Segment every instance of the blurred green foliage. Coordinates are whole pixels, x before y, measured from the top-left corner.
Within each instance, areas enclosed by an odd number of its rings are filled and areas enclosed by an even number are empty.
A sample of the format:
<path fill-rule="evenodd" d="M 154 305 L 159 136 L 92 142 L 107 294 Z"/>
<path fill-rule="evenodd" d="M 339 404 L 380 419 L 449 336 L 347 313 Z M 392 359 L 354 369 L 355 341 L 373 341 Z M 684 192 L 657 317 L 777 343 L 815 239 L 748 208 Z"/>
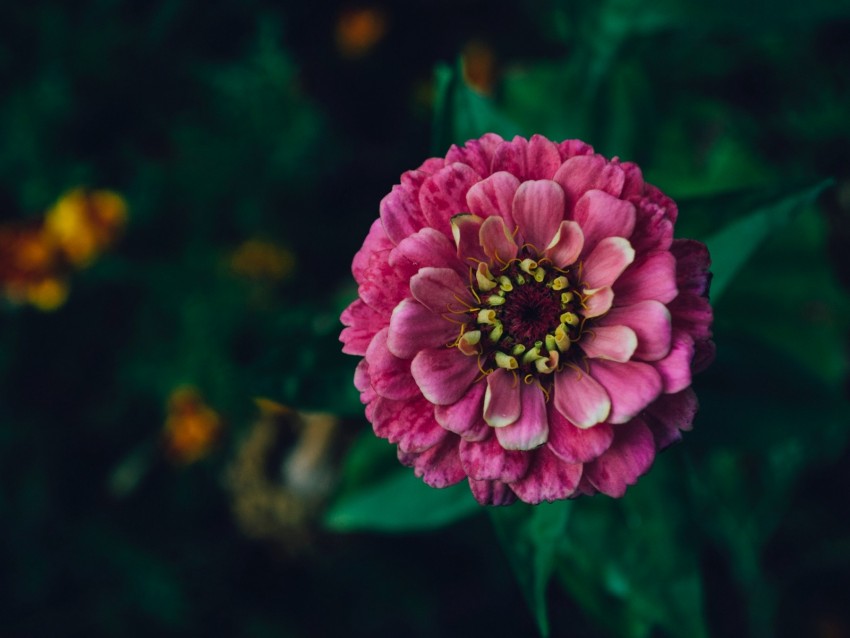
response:
<path fill-rule="evenodd" d="M 143 4 L 115 0 L 63 1 L 0 5 L 0 224 L 35 222 L 61 194 L 78 185 L 117 189 L 130 205 L 125 237 L 91 267 L 72 275 L 70 299 L 53 314 L 5 303 L 0 310 L 0 576 L 3 635 L 465 635 L 680 636 L 829 636 L 850 634 L 845 598 L 850 582 L 850 538 L 847 380 L 850 266 L 845 247 L 850 235 L 850 5 L 834 0 L 795 3 L 620 0 L 364 4 L 384 17 L 388 30 L 358 58 L 339 49 L 339 17 L 349 4 L 167 1 Z M 339 353 L 337 315 L 355 295 L 349 264 L 392 183 L 426 157 L 488 131 L 584 138 L 600 152 L 639 162 L 647 178 L 680 202 L 678 234 L 708 241 L 715 261 L 717 362 L 695 382 L 702 406 L 694 429 L 619 501 L 599 497 L 535 508 L 518 505 L 484 515 L 463 486 L 439 491 L 425 487 L 397 463 L 392 447 L 371 435 L 351 380 L 356 361 Z M 257 431 L 256 397 L 345 417 L 334 465 L 336 493 L 320 519 L 301 522 L 309 541 L 292 541 L 293 527 L 262 535 L 239 518 L 233 469 Z M 194 464 L 176 464 L 167 456 L 163 429 L 173 391 L 191 384 L 228 425 L 212 454 Z M 294 270 L 278 278 L 234 270 L 235 251 L 258 238 L 293 258 Z M 465 84 L 458 54 L 472 40 L 486 43 L 499 61 L 489 96 Z M 289 432 L 260 460 L 271 485 L 284 482 Z"/>

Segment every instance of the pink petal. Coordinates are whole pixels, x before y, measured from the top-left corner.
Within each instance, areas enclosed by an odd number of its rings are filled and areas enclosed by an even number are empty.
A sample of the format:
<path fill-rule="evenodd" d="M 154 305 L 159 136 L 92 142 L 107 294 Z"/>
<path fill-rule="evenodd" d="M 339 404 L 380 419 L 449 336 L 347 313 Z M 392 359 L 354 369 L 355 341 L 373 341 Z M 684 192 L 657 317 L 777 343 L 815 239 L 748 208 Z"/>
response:
<path fill-rule="evenodd" d="M 647 361 L 656 361 L 662 359 L 669 353 L 671 345 L 671 315 L 666 306 L 658 301 L 646 300 L 629 306 L 617 307 L 611 310 L 603 317 L 597 320 L 598 324 L 607 326 L 616 325 L 624 325 L 629 327 L 636 333 L 638 340 L 638 346 L 634 354 L 635 358 Z"/>
<path fill-rule="evenodd" d="M 615 296 L 611 287 L 604 287 L 591 291 L 591 293 L 585 300 L 585 309 L 583 313 L 585 318 L 594 318 L 603 315 L 609 311 L 613 304 Z"/>
<path fill-rule="evenodd" d="M 676 283 L 676 260 L 670 252 L 660 251 L 649 255 L 639 263 L 634 263 L 615 281 L 614 288 L 618 306 L 626 306 L 647 300 L 655 300 L 665 304 L 673 300 L 678 295 L 678 289 Z"/>
<path fill-rule="evenodd" d="M 473 495 L 478 502 L 483 505 L 503 506 L 511 504 L 516 501 L 516 496 L 509 486 L 499 481 L 479 481 L 470 478 L 468 482 Z"/>
<path fill-rule="evenodd" d="M 593 289 L 611 286 L 634 259 L 635 252 L 627 239 L 616 237 L 608 237 L 599 242 L 584 262 L 583 280 L 588 289 Z"/>
<path fill-rule="evenodd" d="M 555 234 L 551 241 L 544 251 L 544 255 L 550 259 L 556 267 L 565 268 L 575 263 L 582 251 L 584 243 L 584 237 L 581 228 L 576 222 L 570 221 L 561 221 Z"/>
<path fill-rule="evenodd" d="M 376 334 L 368 348 L 365 357 L 369 364 L 369 372 L 372 385 L 376 392 L 383 397 L 396 400 L 410 399 L 420 393 L 411 375 L 410 362 L 399 358 L 392 354 L 387 347 L 388 328 L 384 328 Z"/>
<path fill-rule="evenodd" d="M 566 140 L 558 144 L 557 144 L 562 162 L 572 157 L 582 155 L 592 155 L 594 152 L 592 147 L 583 141 L 576 139 Z"/>
<path fill-rule="evenodd" d="M 515 422 L 521 415 L 520 381 L 514 373 L 502 368 L 499 368 L 487 376 L 487 387 L 484 400 L 484 418 L 488 425 L 495 427 L 505 427 Z"/>
<path fill-rule="evenodd" d="M 542 136 L 536 134 L 529 141 L 517 135 L 511 142 L 504 142 L 497 147 L 493 160 L 493 171 L 506 171 L 516 176 L 521 180 L 551 179 L 560 165 L 561 161 L 557 146 Z"/>
<path fill-rule="evenodd" d="M 480 243 L 492 266 L 505 264 L 517 256 L 518 248 L 506 226 L 504 220 L 500 217 L 490 217 L 485 220 L 480 229 Z"/>
<path fill-rule="evenodd" d="M 673 239 L 673 227 L 677 214 L 676 204 L 669 198 L 652 185 L 646 184 L 643 197 L 632 197 L 632 201 L 636 206 L 637 210 L 636 225 L 631 240 L 633 245 L 639 253 L 644 253 L 657 250 L 668 250 L 671 246 Z"/>
<path fill-rule="evenodd" d="M 465 164 L 455 163 L 447 166 L 425 180 L 419 192 L 419 201 L 427 224 L 450 237 L 451 233 L 449 222 L 452 216 L 466 211 L 466 195 L 470 188 L 482 178 L 471 168 Z"/>
<path fill-rule="evenodd" d="M 594 460 L 609 448 L 613 439 L 613 427 L 607 423 L 599 423 L 590 428 L 584 429 L 577 427 L 564 418 L 558 410 L 552 406 L 548 409 L 550 426 L 548 444 L 550 450 L 567 463 L 584 463 Z"/>
<path fill-rule="evenodd" d="M 419 203 L 419 191 L 423 183 L 429 177 L 427 173 L 420 171 L 409 171 L 405 176 L 401 184 L 394 186 L 391 192 L 383 198 L 380 204 L 380 218 L 387 235 L 393 244 L 397 244 L 405 238 L 424 227 L 426 222 Z"/>
<path fill-rule="evenodd" d="M 535 384 L 528 384 L 522 383 L 520 393 L 521 408 L 520 417 L 513 423 L 505 427 L 496 429 L 495 433 L 500 445 L 507 450 L 531 450 L 544 444 L 547 440 L 549 428 L 545 398 L 542 390 Z M 508 481 L 513 480 L 502 477 L 502 480 Z"/>
<path fill-rule="evenodd" d="M 449 434 L 434 419 L 433 406 L 421 397 L 405 401 L 395 401 L 379 397 L 371 416 L 371 421 L 376 435 L 398 445 L 403 452 L 422 452 L 440 443 Z"/>
<path fill-rule="evenodd" d="M 370 261 L 374 253 L 383 253 L 388 254 L 394 245 L 387 236 L 380 219 L 373 222 L 361 248 L 355 255 L 352 262 L 352 273 L 355 279 L 358 283 L 362 283 L 369 274 Z"/>
<path fill-rule="evenodd" d="M 613 497 L 620 497 L 624 495 L 628 485 L 633 485 L 639 477 L 649 469 L 654 461 L 656 449 L 652 434 L 642 420 L 636 418 L 631 422 L 615 428 L 615 435 L 613 444 L 599 459 L 584 466 L 585 475 L 593 486 L 601 492 Z"/>
<path fill-rule="evenodd" d="M 360 399 L 362 404 L 367 404 L 375 400 L 378 396 L 371 384 L 371 381 L 368 370 L 368 362 L 363 358 L 355 368 L 354 381 L 355 388 L 360 392 Z"/>
<path fill-rule="evenodd" d="M 652 363 L 661 376 L 664 386 L 664 392 L 668 394 L 676 393 L 690 386 L 692 379 L 691 365 L 695 353 L 694 341 L 690 335 L 683 331 L 673 331 L 672 344 L 669 354 L 665 358 Z"/>
<path fill-rule="evenodd" d="M 390 266 L 388 262 L 389 250 L 371 253 L 368 258 L 368 262 L 358 289 L 358 294 L 364 302 L 378 312 L 388 315 L 399 301 L 407 295 L 409 288 L 409 278 L 404 276 L 400 271 Z"/>
<path fill-rule="evenodd" d="M 697 396 L 691 387 L 675 394 L 663 395 L 647 408 L 644 418 L 651 431 L 659 449 L 663 449 L 681 439 L 681 431 L 690 431 L 698 408 Z"/>
<path fill-rule="evenodd" d="M 456 255 L 463 267 L 475 266 L 477 262 L 486 261 L 487 258 L 480 244 L 480 228 L 484 220 L 476 215 L 470 214 L 461 214 L 453 217 L 451 221 L 452 232 L 456 248 Z"/>
<path fill-rule="evenodd" d="M 411 359 L 421 350 L 443 346 L 453 342 L 458 335 L 459 329 L 457 325 L 449 321 L 441 315 L 435 313 L 413 299 L 405 299 L 394 309 L 390 321 L 387 345 L 390 351 L 396 356 L 403 359 Z"/>
<path fill-rule="evenodd" d="M 474 442 L 461 440 L 459 448 L 459 454 L 465 471 L 472 478 L 478 480 L 499 480 L 505 482 L 510 482 L 518 479 L 525 475 L 529 465 L 530 459 L 529 455 L 518 451 L 505 450 L 493 434 L 482 441 Z M 503 431 L 499 428 L 496 432 Z"/>
<path fill-rule="evenodd" d="M 443 347 L 420 351 L 412 361 L 410 370 L 415 381 L 425 398 L 435 405 L 449 405 L 458 401 L 466 392 L 479 372 L 476 358 L 464 355 L 456 348 L 449 348 Z"/>
<path fill-rule="evenodd" d="M 620 166 L 610 163 L 600 155 L 581 155 L 565 160 L 552 179 L 559 183 L 565 191 L 567 210 L 571 210 L 582 195 L 589 190 L 595 189 L 602 190 L 616 197 L 620 196 L 625 180 L 625 175 Z"/>
<path fill-rule="evenodd" d="M 395 269 L 406 268 L 406 272 L 410 277 L 421 268 L 428 267 L 450 268 L 461 274 L 466 274 L 468 268 L 458 259 L 455 247 L 451 240 L 433 228 L 424 228 L 402 240 L 389 256 L 389 265 Z"/>
<path fill-rule="evenodd" d="M 554 393 L 554 406 L 565 418 L 577 426 L 583 428 L 588 428 L 607 419 L 611 409 L 611 401 L 605 389 L 590 374 L 568 367 L 555 374 L 553 389 Z"/>
<path fill-rule="evenodd" d="M 635 206 L 629 202 L 616 198 L 601 190 L 590 190 L 582 195 L 575 204 L 573 218 L 581 227 L 584 234 L 584 250 L 585 254 L 589 253 L 601 240 L 607 237 L 622 237 L 628 239 L 631 235 L 635 225 Z"/>
<path fill-rule="evenodd" d="M 494 172 L 491 176 L 473 185 L 468 192 L 466 199 L 468 210 L 472 213 L 484 219 L 493 216 L 503 217 L 512 231 L 514 225 L 512 210 L 513 200 L 520 183 L 517 177 L 506 172 Z"/>
<path fill-rule="evenodd" d="M 436 420 L 442 427 L 459 435 L 464 439 L 475 441 L 481 440 L 490 434 L 490 428 L 483 419 L 483 402 L 486 385 L 483 381 L 472 384 L 465 394 L 456 403 L 449 405 L 437 405 L 434 410 Z"/>
<path fill-rule="evenodd" d="M 417 300 L 429 309 L 436 313 L 441 313 L 463 312 L 472 307 L 475 302 L 464 280 L 453 269 L 426 267 L 410 279 L 410 291 Z"/>
<path fill-rule="evenodd" d="M 347 326 L 341 333 L 340 338 L 344 345 L 342 349 L 344 353 L 363 356 L 375 334 L 386 325 L 386 315 L 377 312 L 358 298 L 344 310 L 340 318 L 341 322 Z"/>
<path fill-rule="evenodd" d="M 528 503 L 534 504 L 546 501 L 550 502 L 567 498 L 574 493 L 581 477 L 583 466 L 579 464 L 572 464 L 566 463 L 555 455 L 546 445 L 532 452 L 533 458 L 525 477 L 509 484 L 520 499 Z"/>
<path fill-rule="evenodd" d="M 458 453 L 458 438 L 454 435 L 448 434 L 441 443 L 423 452 L 417 453 L 408 453 L 398 448 L 398 458 L 402 464 L 414 468 L 416 476 L 423 479 L 426 484 L 436 488 L 443 488 L 454 484 L 466 477 Z"/>
<path fill-rule="evenodd" d="M 558 184 L 550 180 L 524 181 L 517 190 L 513 203 L 513 217 L 525 242 L 531 244 L 539 252 L 549 245 L 564 218 L 564 192 Z"/>
<path fill-rule="evenodd" d="M 614 424 L 621 424 L 630 420 L 659 396 L 662 390 L 662 382 L 659 373 L 649 364 L 633 361 L 622 363 L 600 360 L 591 360 L 590 365 L 591 374 L 605 389 L 611 401 L 611 409 L 608 421 Z"/>
<path fill-rule="evenodd" d="M 619 362 L 629 361 L 637 346 L 637 336 L 633 330 L 625 326 L 601 326 L 594 327 L 585 333 L 580 343 L 581 348 L 589 358 L 606 359 Z"/>
<path fill-rule="evenodd" d="M 471 140 L 466 142 L 463 147 L 452 145 L 446 156 L 446 163 L 460 162 L 466 164 L 475 170 L 479 175 L 484 176 L 490 175 L 493 156 L 498 145 L 504 141 L 501 137 L 493 133 L 489 133 L 476 140 Z"/>
<path fill-rule="evenodd" d="M 639 167 L 635 164 L 631 162 L 624 162 L 619 165 L 625 174 L 625 182 L 620 196 L 623 200 L 632 197 L 639 197 L 643 195 L 645 185 L 642 173 Z"/>

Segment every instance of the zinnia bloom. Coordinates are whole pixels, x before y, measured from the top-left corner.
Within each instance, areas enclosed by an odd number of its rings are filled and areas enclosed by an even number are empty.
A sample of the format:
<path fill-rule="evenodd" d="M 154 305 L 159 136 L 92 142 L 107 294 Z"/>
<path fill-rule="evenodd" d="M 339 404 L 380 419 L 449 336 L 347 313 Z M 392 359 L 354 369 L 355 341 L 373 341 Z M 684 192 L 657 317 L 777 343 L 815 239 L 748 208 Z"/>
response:
<path fill-rule="evenodd" d="M 604 158 L 576 139 L 556 144 L 540 136 L 507 141 L 490 133 L 402 175 L 401 180 L 381 202 L 380 213 L 352 264 L 360 295 L 342 314 L 344 352 L 363 356 L 354 378 L 375 433 L 398 446 L 398 457 L 429 485 L 442 488 L 467 478 L 473 494 L 483 504 L 508 504 L 517 498 L 534 504 L 599 492 L 618 497 L 651 466 L 656 454 L 691 428 L 697 405 L 690 378 L 712 360 L 709 255 L 703 243 L 672 239 L 678 209 L 672 200 L 644 181 L 637 165 Z"/>

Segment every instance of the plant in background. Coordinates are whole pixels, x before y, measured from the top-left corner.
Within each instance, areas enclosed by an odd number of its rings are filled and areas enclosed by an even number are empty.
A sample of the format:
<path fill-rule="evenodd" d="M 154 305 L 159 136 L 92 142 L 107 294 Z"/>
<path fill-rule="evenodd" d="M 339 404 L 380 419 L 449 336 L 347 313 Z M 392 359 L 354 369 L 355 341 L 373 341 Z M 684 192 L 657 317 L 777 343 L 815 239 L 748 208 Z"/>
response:
<path fill-rule="evenodd" d="M 490 133 L 404 174 L 400 183 L 381 202 L 380 213 L 352 265 L 360 296 L 342 314 L 344 352 L 363 356 L 354 379 L 376 434 L 398 445 L 398 457 L 430 485 L 442 488 L 467 478 L 475 498 L 482 504 L 537 503 L 599 492 L 618 497 L 650 467 L 658 450 L 681 438 L 680 431 L 690 429 L 697 405 L 690 378 L 712 360 L 709 254 L 703 243 L 672 239 L 677 210 L 675 203 L 644 180 L 637 165 L 604 158 L 583 142 L 570 140 L 557 144 L 539 136 L 508 141 Z"/>

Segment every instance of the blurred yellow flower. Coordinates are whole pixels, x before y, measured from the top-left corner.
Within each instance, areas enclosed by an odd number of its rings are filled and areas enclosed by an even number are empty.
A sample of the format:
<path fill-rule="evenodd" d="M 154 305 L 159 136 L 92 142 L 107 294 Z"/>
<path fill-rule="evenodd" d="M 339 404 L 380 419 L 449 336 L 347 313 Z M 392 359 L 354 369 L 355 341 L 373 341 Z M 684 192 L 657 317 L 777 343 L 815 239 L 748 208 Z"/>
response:
<path fill-rule="evenodd" d="M 164 429 L 164 442 L 166 453 L 176 464 L 190 464 L 206 456 L 211 452 L 223 429 L 223 424 L 219 414 L 205 404 L 197 390 L 192 387 L 184 386 L 176 389 L 169 398 L 168 413 Z"/>
<path fill-rule="evenodd" d="M 77 268 L 86 267 L 101 252 L 113 243 L 124 226 L 127 218 L 127 207 L 123 198 L 115 192 L 102 190 L 89 192 L 79 188 L 71 191 L 62 197 L 46 214 L 44 228 L 46 233 L 52 237 L 69 262 Z"/>
<path fill-rule="evenodd" d="M 338 17 L 336 27 L 336 38 L 337 48 L 344 57 L 361 57 L 368 53 L 384 36 L 387 30 L 387 20 L 384 12 L 376 8 L 359 8 L 343 10 Z"/>
<path fill-rule="evenodd" d="M 63 261 L 54 244 L 45 234 L 41 225 L 37 224 L 11 224 L 0 227 L 0 292 L 12 303 L 30 303 L 42 310 L 52 310 L 60 306 L 66 299 L 68 290 L 63 274 Z"/>
<path fill-rule="evenodd" d="M 235 250 L 230 259 L 230 268 L 236 274 L 252 279 L 278 281 L 287 277 L 292 271 L 295 265 L 295 257 L 290 251 L 272 242 L 260 239 L 251 239 L 243 243 Z"/>

